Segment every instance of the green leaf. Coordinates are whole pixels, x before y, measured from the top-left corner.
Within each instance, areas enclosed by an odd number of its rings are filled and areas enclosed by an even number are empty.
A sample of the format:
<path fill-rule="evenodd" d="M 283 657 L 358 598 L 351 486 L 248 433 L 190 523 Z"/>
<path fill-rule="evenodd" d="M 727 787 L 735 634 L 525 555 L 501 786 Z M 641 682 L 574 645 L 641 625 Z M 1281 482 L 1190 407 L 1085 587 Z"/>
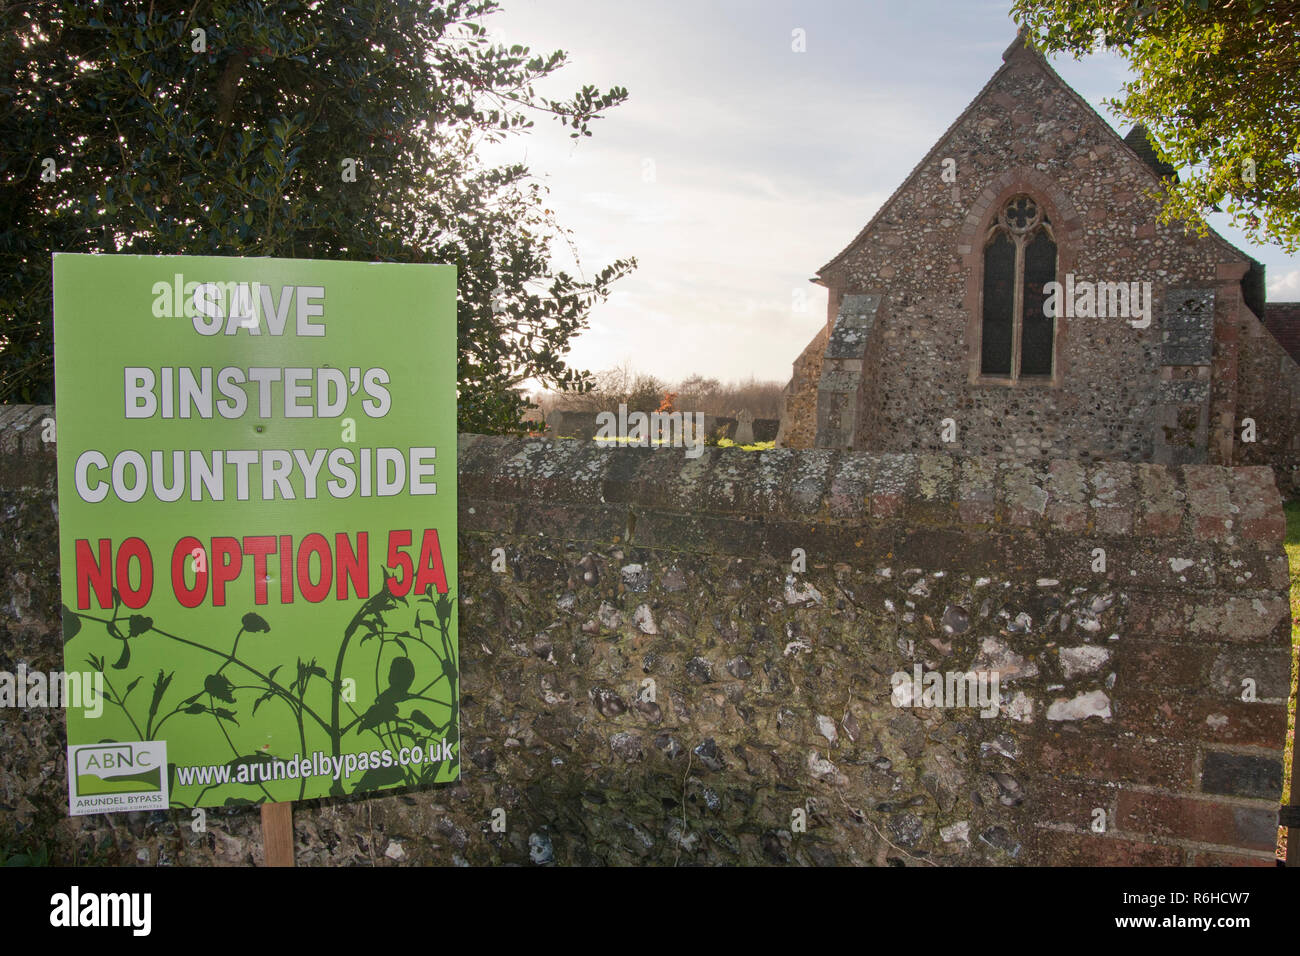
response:
<path fill-rule="evenodd" d="M 351 791 L 357 793 L 399 785 L 403 783 L 405 779 L 401 767 L 395 765 L 387 767 L 368 768 Z"/>
<path fill-rule="evenodd" d="M 410 719 L 419 725 L 427 729 L 436 732 L 441 728 L 420 710 L 416 709 L 411 712 Z"/>
<path fill-rule="evenodd" d="M 230 703 L 234 703 L 233 688 L 231 681 L 221 674 L 211 674 L 204 680 L 204 691 L 215 698 Z"/>
<path fill-rule="evenodd" d="M 82 630 L 82 623 L 80 617 L 65 605 L 62 606 L 62 622 L 63 638 L 65 643 L 74 638 Z"/>
<path fill-rule="evenodd" d="M 172 680 L 174 673 L 166 674 L 160 669 L 155 680 L 147 722 L 151 724 L 158 711 L 162 700 Z"/>

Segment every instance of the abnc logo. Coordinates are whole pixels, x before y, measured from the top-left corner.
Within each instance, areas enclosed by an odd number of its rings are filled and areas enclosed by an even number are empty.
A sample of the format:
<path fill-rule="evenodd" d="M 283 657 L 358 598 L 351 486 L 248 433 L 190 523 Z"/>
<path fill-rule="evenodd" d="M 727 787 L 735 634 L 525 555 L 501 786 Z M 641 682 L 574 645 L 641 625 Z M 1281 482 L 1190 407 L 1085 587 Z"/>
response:
<path fill-rule="evenodd" d="M 166 743 L 161 741 L 71 745 L 68 750 L 70 810 L 73 815 L 144 809 L 166 809 L 168 802 Z"/>

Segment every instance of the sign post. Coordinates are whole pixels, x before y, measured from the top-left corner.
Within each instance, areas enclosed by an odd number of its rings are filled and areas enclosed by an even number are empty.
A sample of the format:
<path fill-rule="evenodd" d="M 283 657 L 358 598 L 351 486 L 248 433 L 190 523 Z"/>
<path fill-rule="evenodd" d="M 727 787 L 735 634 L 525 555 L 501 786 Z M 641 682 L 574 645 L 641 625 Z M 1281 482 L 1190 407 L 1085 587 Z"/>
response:
<path fill-rule="evenodd" d="M 292 804 L 288 802 L 278 802 L 261 804 L 261 818 L 265 864 L 269 867 L 294 867 L 294 840 L 292 822 Z"/>
<path fill-rule="evenodd" d="M 67 710 L 70 813 L 75 814 L 262 804 L 268 865 L 292 865 L 291 801 L 455 781 L 459 774 L 456 536 L 455 270 L 448 266 L 292 260 L 59 254 L 54 260 L 56 399 L 59 422 L 58 471 L 65 669 L 82 681 L 95 705 Z"/>

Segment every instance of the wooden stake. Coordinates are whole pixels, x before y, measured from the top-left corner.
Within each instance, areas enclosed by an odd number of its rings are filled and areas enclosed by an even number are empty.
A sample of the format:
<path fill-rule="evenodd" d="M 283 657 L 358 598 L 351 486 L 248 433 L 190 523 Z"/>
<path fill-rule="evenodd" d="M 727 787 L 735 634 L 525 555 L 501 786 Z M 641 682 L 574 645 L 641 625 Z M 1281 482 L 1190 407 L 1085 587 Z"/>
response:
<path fill-rule="evenodd" d="M 278 802 L 276 803 L 262 803 L 261 808 L 261 817 L 265 862 L 267 867 L 294 867 L 294 838 L 292 818 L 292 802 Z"/>

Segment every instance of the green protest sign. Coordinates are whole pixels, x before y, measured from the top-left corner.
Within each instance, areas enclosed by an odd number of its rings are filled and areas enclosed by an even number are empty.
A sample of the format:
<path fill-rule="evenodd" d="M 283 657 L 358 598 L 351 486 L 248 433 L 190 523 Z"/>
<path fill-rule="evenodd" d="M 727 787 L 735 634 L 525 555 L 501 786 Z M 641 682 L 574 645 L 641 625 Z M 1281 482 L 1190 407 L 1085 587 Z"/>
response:
<path fill-rule="evenodd" d="M 60 542 L 66 671 L 102 682 L 102 707 L 67 710 L 70 810 L 72 814 L 285 801 L 455 780 L 459 773 L 456 565 L 456 332 L 454 267 L 432 265 L 195 257 L 55 255 L 54 308 Z"/>

